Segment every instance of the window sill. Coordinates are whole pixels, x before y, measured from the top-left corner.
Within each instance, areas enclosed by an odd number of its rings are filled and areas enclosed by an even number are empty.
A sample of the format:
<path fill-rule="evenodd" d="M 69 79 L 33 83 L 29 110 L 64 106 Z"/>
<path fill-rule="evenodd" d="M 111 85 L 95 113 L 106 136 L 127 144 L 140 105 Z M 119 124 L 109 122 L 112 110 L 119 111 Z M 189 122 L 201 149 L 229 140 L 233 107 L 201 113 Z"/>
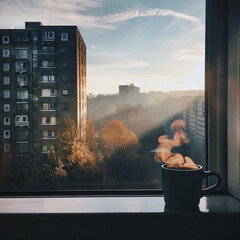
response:
<path fill-rule="evenodd" d="M 230 239 L 231 236 L 239 236 L 240 202 L 234 198 L 228 195 L 222 195 L 220 196 L 209 196 L 202 198 L 199 206 L 200 212 L 169 212 L 164 210 L 165 204 L 162 196 L 156 196 L 96 197 L 42 197 L 28 198 L 24 197 L 20 198 L 0 198 L 0 222 L 1 228 L 0 239 L 6 239 L 89 239 L 159 239 L 166 235 L 170 239 L 174 238 L 179 239 L 215 239 L 218 237 L 221 239 Z"/>

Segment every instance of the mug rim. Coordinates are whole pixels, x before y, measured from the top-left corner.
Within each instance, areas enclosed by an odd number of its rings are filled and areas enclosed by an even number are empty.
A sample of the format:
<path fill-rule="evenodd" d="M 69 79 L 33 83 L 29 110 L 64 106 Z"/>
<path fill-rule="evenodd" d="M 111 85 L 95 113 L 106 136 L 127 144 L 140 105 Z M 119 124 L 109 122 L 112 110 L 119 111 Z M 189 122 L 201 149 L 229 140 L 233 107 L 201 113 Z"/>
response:
<path fill-rule="evenodd" d="M 202 166 L 198 164 L 196 164 L 198 167 L 198 169 L 194 169 L 180 168 L 172 168 L 166 167 L 167 165 L 165 162 L 161 167 L 161 168 L 171 171 L 180 171 L 178 172 L 182 171 L 180 172 L 187 171 L 185 172 L 197 171 L 202 170 Z"/>

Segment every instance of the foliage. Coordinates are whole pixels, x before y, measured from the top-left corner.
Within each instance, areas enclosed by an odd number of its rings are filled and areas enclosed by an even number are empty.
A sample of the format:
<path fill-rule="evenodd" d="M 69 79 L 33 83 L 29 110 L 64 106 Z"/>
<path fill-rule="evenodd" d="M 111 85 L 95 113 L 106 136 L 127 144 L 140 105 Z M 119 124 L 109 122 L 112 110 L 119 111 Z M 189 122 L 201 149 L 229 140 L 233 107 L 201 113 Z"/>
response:
<path fill-rule="evenodd" d="M 103 180 L 105 172 L 104 169 L 104 164 L 100 156 L 97 152 L 98 152 L 97 146 L 94 138 L 87 138 L 86 142 L 79 138 L 79 132 L 76 125 L 75 121 L 70 117 L 66 116 L 63 121 L 60 130 L 57 134 L 56 141 L 56 151 L 51 150 L 48 155 L 48 162 L 44 166 L 45 172 L 47 172 L 51 180 L 59 182 L 78 181 L 84 182 L 91 181 L 95 181 L 100 179 Z M 87 131 L 88 137 L 95 132 L 92 130 Z M 88 143 L 91 148 L 92 151 L 89 150 Z M 101 172 L 98 172 L 100 168 Z"/>
<path fill-rule="evenodd" d="M 102 128 L 101 133 L 101 141 L 103 149 L 106 155 L 108 156 L 112 154 L 117 150 L 123 148 L 125 148 L 132 145 L 138 145 L 139 141 L 138 138 L 135 133 L 127 128 L 120 120 L 116 119 L 109 122 Z"/>

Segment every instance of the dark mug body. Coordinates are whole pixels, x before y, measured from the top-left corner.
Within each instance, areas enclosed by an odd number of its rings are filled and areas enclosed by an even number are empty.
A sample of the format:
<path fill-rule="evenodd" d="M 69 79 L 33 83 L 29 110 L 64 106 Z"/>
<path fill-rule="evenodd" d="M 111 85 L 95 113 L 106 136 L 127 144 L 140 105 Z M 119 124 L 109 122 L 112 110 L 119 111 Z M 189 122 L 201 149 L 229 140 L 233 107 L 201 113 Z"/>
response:
<path fill-rule="evenodd" d="M 166 164 L 163 164 L 161 168 L 162 169 L 162 173 L 163 193 L 165 202 L 167 208 L 179 210 L 193 210 L 198 209 L 199 201 L 200 203 L 200 198 L 210 191 L 214 189 L 220 185 L 221 181 L 221 177 L 216 172 L 203 171 L 202 166 L 198 165 L 198 169 L 194 169 L 168 168 Z M 217 183 L 210 187 L 205 189 L 202 188 L 202 183 L 203 179 L 211 175 L 216 176 L 218 180 Z"/>

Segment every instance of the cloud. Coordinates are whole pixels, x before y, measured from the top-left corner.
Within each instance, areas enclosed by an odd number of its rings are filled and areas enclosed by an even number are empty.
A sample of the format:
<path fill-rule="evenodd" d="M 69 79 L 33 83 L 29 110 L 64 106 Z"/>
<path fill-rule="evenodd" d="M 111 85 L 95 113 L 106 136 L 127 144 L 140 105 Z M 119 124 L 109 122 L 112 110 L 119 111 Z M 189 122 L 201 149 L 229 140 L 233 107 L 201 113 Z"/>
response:
<path fill-rule="evenodd" d="M 91 45 L 90 48 L 93 49 L 100 50 L 101 48 L 97 46 L 93 45 Z"/>
<path fill-rule="evenodd" d="M 204 56 L 205 50 L 205 44 L 203 43 L 197 43 L 194 45 L 190 46 L 186 48 L 180 49 L 172 53 L 172 59 L 177 60 L 197 60 Z"/>
<path fill-rule="evenodd" d="M 201 25 L 201 21 L 199 18 L 171 10 L 161 9 L 156 9 L 158 8 L 154 9 L 150 9 L 145 11 L 141 11 L 136 9 L 123 12 L 111 15 L 102 16 L 97 18 L 97 21 L 104 24 L 109 23 L 116 23 L 125 21 L 130 20 L 134 18 L 144 17 L 159 16 L 168 16 L 184 20 L 189 21 L 193 24 L 198 26 Z"/>
<path fill-rule="evenodd" d="M 145 11 L 137 10 L 138 9 L 102 16 L 94 16 L 92 10 L 90 15 L 89 10 L 96 8 L 100 9 L 103 5 L 102 0 L 43 0 L 39 1 L 31 0 L 16 0 L 14 1 L 0 0 L 0 26 L 8 28 L 12 26 L 16 28 L 23 27 L 25 21 L 42 21 L 43 24 L 52 25 L 50 24 L 77 25 L 81 28 L 103 28 L 107 29 L 116 27 L 115 24 L 135 18 L 157 16 L 168 16 L 188 21 L 197 26 L 201 26 L 201 20 L 195 17 L 171 10 L 159 9 L 149 9 Z M 9 12 L 11 12 L 11 17 L 9 17 Z"/>
<path fill-rule="evenodd" d="M 151 64 L 147 62 L 135 60 L 121 59 L 115 59 L 99 58 L 95 57 L 91 62 L 91 58 L 89 61 L 89 70 L 97 68 L 99 69 L 114 68 L 134 68 L 145 67 L 149 67 Z"/>
<path fill-rule="evenodd" d="M 0 2 L 0 19 L 1 27 L 8 28 L 12 26 L 16 28 L 22 28 L 25 21 L 40 21 L 44 24 L 51 25 L 51 24 L 62 25 L 77 25 L 82 28 L 109 28 L 108 24 L 100 24 L 96 21 L 96 17 L 86 14 L 87 10 L 94 8 L 98 8 L 102 6 L 101 1 L 99 0 L 43 0 L 39 1 L 31 0 L 22 0 L 8 1 L 4 0 Z M 11 13 L 11 17 L 9 17 L 9 12 Z"/>

